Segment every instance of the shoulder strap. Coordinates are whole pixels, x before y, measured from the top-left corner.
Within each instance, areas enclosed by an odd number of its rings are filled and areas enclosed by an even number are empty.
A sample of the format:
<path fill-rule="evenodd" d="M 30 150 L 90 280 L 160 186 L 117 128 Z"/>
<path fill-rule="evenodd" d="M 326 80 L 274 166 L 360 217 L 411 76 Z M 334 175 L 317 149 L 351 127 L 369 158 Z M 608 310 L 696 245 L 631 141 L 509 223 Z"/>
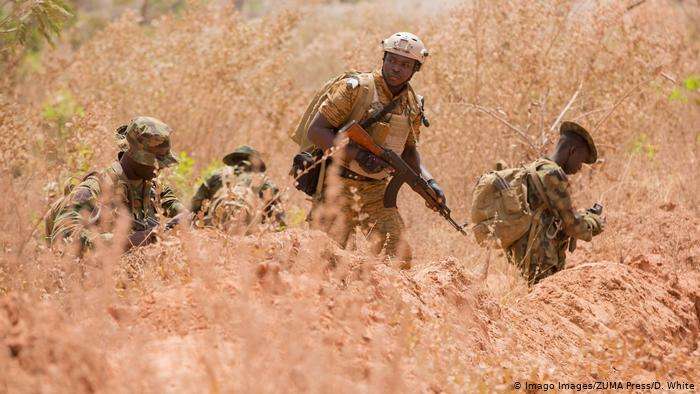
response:
<path fill-rule="evenodd" d="M 543 202 L 547 209 L 551 212 L 558 218 L 559 216 L 558 212 L 554 209 L 553 209 L 544 189 L 542 182 L 537 172 L 537 161 L 526 166 L 526 170 L 530 179 L 535 187 L 535 190 L 539 197 Z"/>
<path fill-rule="evenodd" d="M 392 101 L 385 106 L 379 111 L 374 114 L 370 117 L 362 122 L 360 122 L 360 126 L 366 129 L 370 127 L 375 123 L 381 119 L 388 113 L 394 109 L 400 100 L 407 90 L 405 87 L 401 92 L 394 97 Z"/>
<path fill-rule="evenodd" d="M 349 116 L 349 120 L 359 121 L 371 107 L 372 103 L 378 100 L 374 78 L 373 74 L 371 73 L 360 73 L 355 76 L 359 83 L 358 89 L 360 89 L 360 92 L 354 104 Z"/>

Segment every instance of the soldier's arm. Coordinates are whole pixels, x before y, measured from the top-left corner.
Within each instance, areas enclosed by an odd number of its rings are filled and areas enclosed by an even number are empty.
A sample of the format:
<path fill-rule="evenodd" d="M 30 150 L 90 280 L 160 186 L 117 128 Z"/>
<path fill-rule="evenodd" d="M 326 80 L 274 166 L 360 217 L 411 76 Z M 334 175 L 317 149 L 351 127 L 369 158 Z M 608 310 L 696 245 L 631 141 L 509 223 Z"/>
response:
<path fill-rule="evenodd" d="M 185 206 L 180 202 L 173 189 L 169 186 L 164 186 L 161 192 L 160 197 L 161 207 L 166 217 L 171 218 L 176 216 L 181 213 L 186 211 Z"/>
<path fill-rule="evenodd" d="M 274 220 L 278 224 L 279 229 L 283 229 L 286 225 L 285 220 L 285 214 L 280 197 L 280 192 L 278 187 L 270 180 L 266 178 L 258 193 L 264 204 L 266 205 L 263 212 L 266 217 Z"/>
<path fill-rule="evenodd" d="M 421 174 L 426 180 L 432 179 L 432 176 L 428 170 L 422 164 L 420 155 L 415 144 L 407 142 L 403 152 L 401 156 L 404 161 L 409 165 L 417 172 Z"/>
<path fill-rule="evenodd" d="M 593 229 L 590 223 L 584 219 L 585 213 L 574 210 L 569 191 L 569 184 L 565 174 L 559 169 L 553 169 L 539 174 L 545 188 L 545 192 L 553 209 L 555 209 L 562 221 L 562 230 L 569 236 L 586 241 L 591 241 L 593 234 Z"/>
<path fill-rule="evenodd" d="M 324 149 L 328 149 L 333 146 L 336 134 L 336 130 L 341 127 L 348 121 L 356 100 L 358 99 L 359 83 L 353 77 L 336 82 L 330 89 L 326 100 L 320 107 L 309 128 L 308 135 L 309 140 L 318 146 Z"/>
<path fill-rule="evenodd" d="M 201 184 L 193 197 L 192 197 L 190 210 L 194 213 L 196 213 L 200 211 L 205 200 L 211 200 L 216 192 L 222 185 L 222 180 L 220 174 L 216 172 L 209 177 Z"/>
<path fill-rule="evenodd" d="M 98 175 L 94 174 L 89 176 L 82 182 L 76 186 L 67 198 L 69 198 L 68 204 L 58 213 L 50 238 L 52 242 L 58 239 L 62 239 L 68 242 L 78 239 L 84 248 L 90 248 L 94 246 L 95 239 L 99 237 L 105 240 L 111 240 L 113 234 L 109 233 L 97 233 L 90 228 L 90 218 L 95 217 L 98 213 L 98 199 L 101 193 L 101 183 Z"/>
<path fill-rule="evenodd" d="M 268 205 L 269 208 L 280 203 L 279 189 L 276 184 L 267 178 L 261 186 L 258 192 L 259 197 L 263 200 L 263 203 Z"/>
<path fill-rule="evenodd" d="M 411 117 L 411 130 L 408 134 L 402 157 L 412 168 L 421 174 L 427 179 L 432 179 L 432 175 L 427 170 L 421 163 L 421 158 L 417 149 L 419 141 L 420 131 L 420 119 L 419 114 L 413 114 Z"/>
<path fill-rule="evenodd" d="M 279 193 L 279 189 L 270 179 L 265 179 L 259 190 L 259 197 L 266 201 L 270 201 L 277 198 L 277 194 Z"/>
<path fill-rule="evenodd" d="M 420 127 L 422 123 L 421 119 L 422 113 L 412 110 L 411 125 L 411 131 L 408 136 L 401 158 L 408 164 L 426 180 L 428 180 L 431 187 L 435 192 L 438 198 L 442 204 L 446 204 L 446 196 L 426 167 L 422 163 L 420 155 L 417 148 L 419 143 Z M 430 207 L 434 209 L 436 207 Z"/>

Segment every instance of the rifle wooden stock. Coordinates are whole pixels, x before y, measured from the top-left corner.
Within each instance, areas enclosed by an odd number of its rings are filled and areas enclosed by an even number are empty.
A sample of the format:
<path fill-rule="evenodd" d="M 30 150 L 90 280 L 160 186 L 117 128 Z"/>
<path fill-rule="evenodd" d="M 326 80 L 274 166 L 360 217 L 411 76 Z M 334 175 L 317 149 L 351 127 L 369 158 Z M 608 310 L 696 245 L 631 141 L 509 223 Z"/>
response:
<path fill-rule="evenodd" d="M 352 122 L 338 131 L 338 137 L 341 141 L 347 138 L 363 148 L 369 151 L 389 164 L 395 171 L 394 175 L 388 185 L 384 197 L 383 203 L 386 208 L 391 208 L 396 207 L 396 200 L 398 192 L 401 186 L 406 183 L 427 202 L 430 206 L 435 208 L 440 215 L 453 227 L 463 235 L 467 235 L 463 228 L 452 219 L 450 209 L 445 205 L 439 201 L 435 192 L 421 175 L 412 168 L 396 153 L 391 150 L 383 148 L 375 143 L 372 138 L 361 125 L 356 122 Z"/>
<path fill-rule="evenodd" d="M 377 145 L 366 131 L 358 123 L 353 121 L 344 127 L 339 131 L 339 135 L 341 138 L 345 136 L 354 142 L 375 155 L 381 158 L 384 149 Z"/>

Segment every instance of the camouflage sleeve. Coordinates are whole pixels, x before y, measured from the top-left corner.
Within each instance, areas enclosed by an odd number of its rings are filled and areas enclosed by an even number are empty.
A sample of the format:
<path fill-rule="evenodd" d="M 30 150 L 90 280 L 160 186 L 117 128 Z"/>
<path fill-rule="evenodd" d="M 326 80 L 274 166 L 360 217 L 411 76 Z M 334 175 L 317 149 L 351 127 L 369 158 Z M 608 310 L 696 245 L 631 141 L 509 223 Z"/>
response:
<path fill-rule="evenodd" d="M 71 193 L 67 196 L 69 200 L 65 207 L 57 214 L 50 238 L 53 242 L 58 239 L 63 239 L 70 242 L 73 238 L 78 238 L 84 247 L 91 248 L 96 237 L 101 237 L 105 239 L 111 239 L 111 234 L 107 233 L 103 234 L 96 234 L 87 227 L 90 225 L 90 218 L 94 217 L 97 213 L 98 205 L 98 198 L 101 193 L 101 184 L 98 174 L 92 174 L 75 187 Z"/>
<path fill-rule="evenodd" d="M 223 185 L 221 176 L 219 172 L 217 171 L 206 179 L 199 187 L 195 194 L 192 198 L 191 203 L 191 212 L 196 213 L 200 211 L 205 200 L 211 200 L 215 194 Z"/>
<path fill-rule="evenodd" d="M 266 205 L 263 212 L 265 216 L 276 224 L 277 230 L 282 230 L 286 227 L 285 218 L 285 212 L 279 193 L 279 189 L 271 180 L 266 179 L 258 192 L 259 196 Z"/>
<path fill-rule="evenodd" d="M 541 178 L 548 198 L 552 208 L 556 210 L 562 222 L 562 229 L 569 236 L 588 241 L 592 240 L 592 229 L 589 223 L 583 217 L 583 212 L 578 212 L 573 208 L 570 195 L 568 188 L 569 184 L 565 174 L 559 169 L 548 169 L 538 173 Z"/>
<path fill-rule="evenodd" d="M 418 102 L 417 98 L 414 99 L 409 106 L 409 116 L 411 127 L 411 131 L 408 136 L 407 140 L 407 144 L 410 144 L 416 146 L 419 144 L 420 136 L 420 128 L 422 125 L 422 111 Z"/>
<path fill-rule="evenodd" d="M 410 146 L 418 146 L 419 142 L 420 132 L 420 127 L 421 123 L 420 116 L 415 117 L 417 118 L 411 118 L 411 130 L 407 137 L 406 144 Z"/>
<path fill-rule="evenodd" d="M 330 124 L 337 128 L 346 123 L 353 109 L 355 102 L 358 99 L 359 85 L 350 83 L 350 79 L 344 79 L 332 85 L 327 94 L 327 98 L 319 108 L 320 113 L 328 120 Z"/>
<path fill-rule="evenodd" d="M 163 212 L 166 217 L 171 218 L 186 210 L 184 206 L 179 200 L 175 192 L 172 187 L 168 186 L 164 186 L 160 194 L 160 201 Z"/>

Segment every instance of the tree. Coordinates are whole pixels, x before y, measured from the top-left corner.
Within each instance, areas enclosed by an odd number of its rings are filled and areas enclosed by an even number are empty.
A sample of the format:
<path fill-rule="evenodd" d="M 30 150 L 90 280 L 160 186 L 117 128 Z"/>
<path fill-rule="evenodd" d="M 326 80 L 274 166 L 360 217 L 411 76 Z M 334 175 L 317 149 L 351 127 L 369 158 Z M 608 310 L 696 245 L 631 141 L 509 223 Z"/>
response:
<path fill-rule="evenodd" d="M 38 49 L 44 41 L 51 43 L 54 36 L 59 34 L 64 24 L 72 15 L 67 6 L 62 0 L 0 0 L 0 48 L 0 61 L 7 62 L 18 50 L 31 49 Z"/>

